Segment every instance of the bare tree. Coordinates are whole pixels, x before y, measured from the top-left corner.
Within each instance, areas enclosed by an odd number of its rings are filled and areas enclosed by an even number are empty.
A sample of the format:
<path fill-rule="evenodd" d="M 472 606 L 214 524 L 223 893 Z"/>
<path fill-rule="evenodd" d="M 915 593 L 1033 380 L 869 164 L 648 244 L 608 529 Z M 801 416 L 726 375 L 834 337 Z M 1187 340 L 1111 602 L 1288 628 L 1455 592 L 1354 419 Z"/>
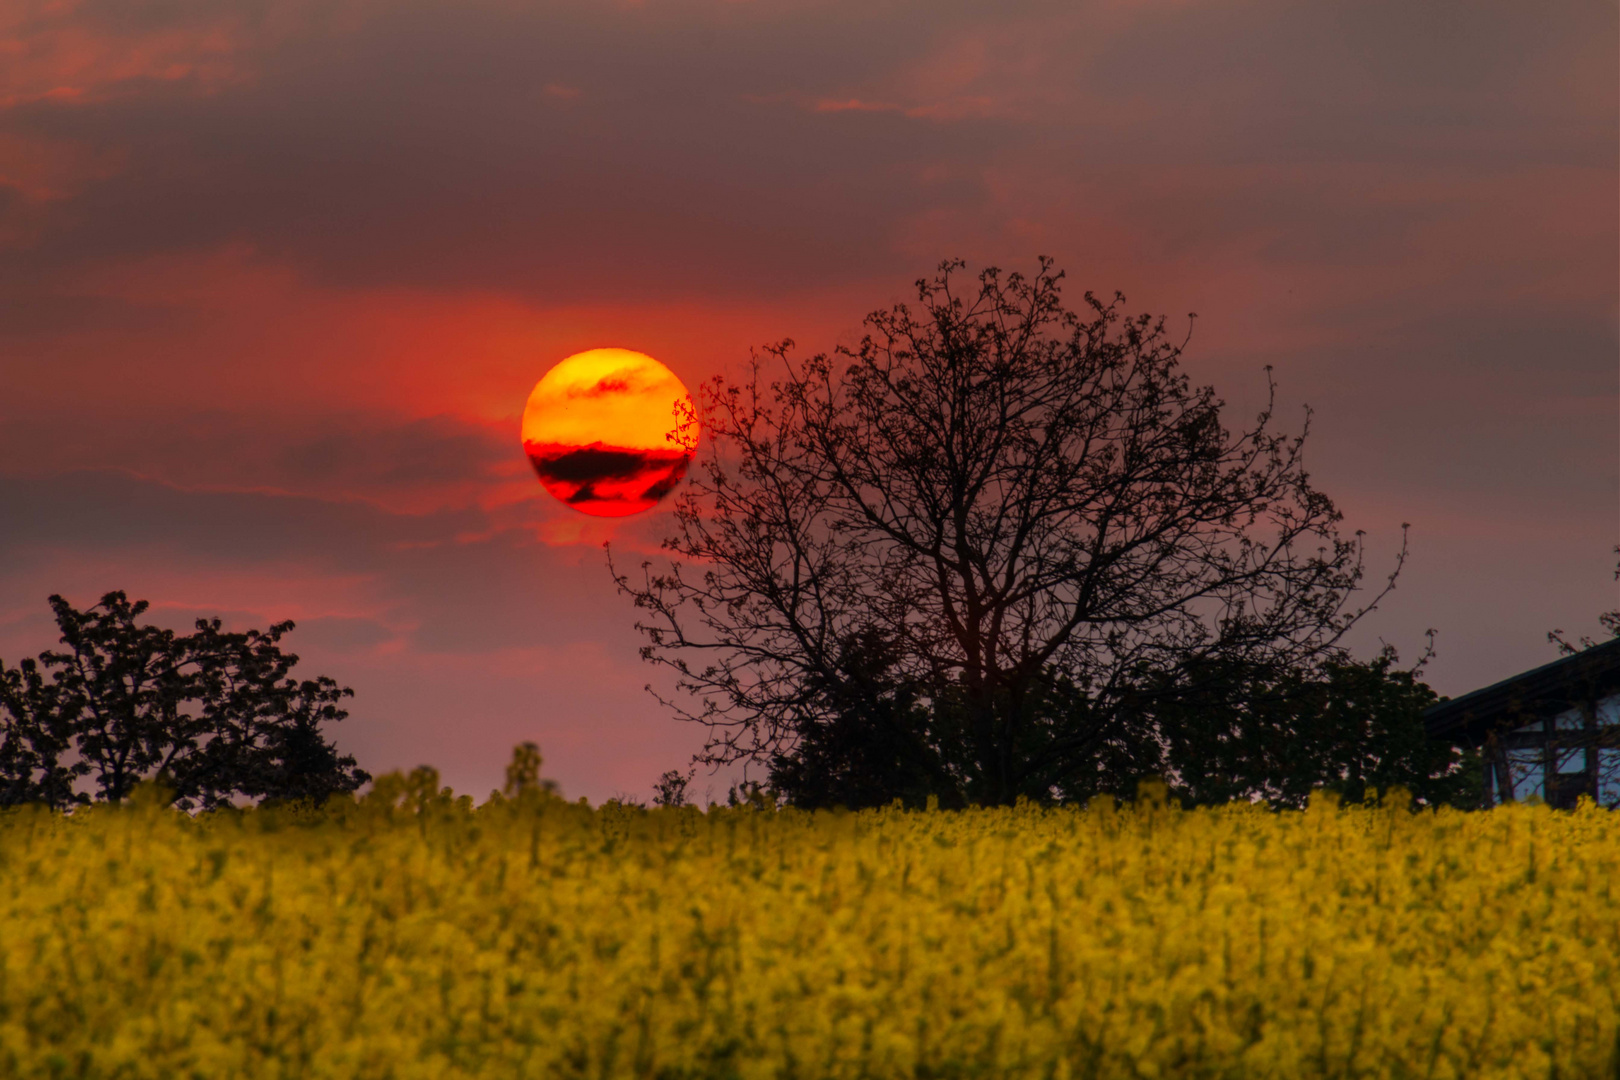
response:
<path fill-rule="evenodd" d="M 986 269 L 965 298 L 954 292 L 960 261 L 917 283 L 919 302 L 872 313 L 859 347 L 797 360 L 790 340 L 765 349 L 741 384 L 716 377 L 699 396 L 710 448 L 677 504 L 666 564 L 643 563 L 639 582 L 614 568 L 615 581 L 646 613 L 644 658 L 674 668 L 688 704 L 668 703 L 712 730 L 705 761 L 765 763 L 783 777 L 824 748 L 846 768 L 884 768 L 899 796 L 935 794 L 949 805 L 1085 795 L 1124 773 L 1158 771 L 1163 739 L 1142 725 L 1141 673 L 1192 669 L 1211 658 L 1286 669 L 1340 654 L 1339 638 L 1371 606 L 1349 607 L 1362 576 L 1360 541 L 1340 539 L 1334 503 L 1310 486 L 1298 437 L 1273 433 L 1269 403 L 1251 430 L 1228 433 L 1213 389 L 1192 387 L 1161 319 L 1124 314 L 1122 295 L 1105 304 L 1088 292 L 1080 313 L 1065 307 L 1050 259 L 1033 278 Z"/>

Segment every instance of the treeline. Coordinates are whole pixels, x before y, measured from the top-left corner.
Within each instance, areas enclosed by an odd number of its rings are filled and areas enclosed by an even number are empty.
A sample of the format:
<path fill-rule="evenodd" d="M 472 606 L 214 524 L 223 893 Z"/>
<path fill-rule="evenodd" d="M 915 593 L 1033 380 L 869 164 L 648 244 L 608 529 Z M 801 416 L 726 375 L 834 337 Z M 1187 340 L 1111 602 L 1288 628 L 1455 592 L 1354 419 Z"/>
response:
<path fill-rule="evenodd" d="M 81 611 L 57 594 L 49 597 L 63 645 L 10 668 L 0 659 L 0 807 L 37 802 L 62 810 L 94 801 L 124 801 L 142 780 L 156 780 L 182 810 L 209 809 L 237 801 L 324 800 L 333 794 L 352 792 L 371 779 L 350 756 L 340 754 L 321 729 L 349 715 L 339 704 L 354 693 L 325 676 L 302 680 L 291 673 L 299 657 L 282 651 L 280 641 L 295 625 L 287 620 L 262 631 L 225 632 L 219 619 L 196 621 L 194 633 L 182 634 L 138 621 L 149 605 L 119 591 L 105 594 L 96 605 Z"/>
<path fill-rule="evenodd" d="M 1299 807 L 1319 785 L 1353 800 L 1398 785 L 1428 804 L 1478 805 L 1482 782 L 1478 756 L 1426 738 L 1421 714 L 1437 697 L 1391 650 L 1361 661 L 1345 648 L 1346 635 L 1393 587 L 1405 556 L 1405 538 L 1381 589 L 1364 590 L 1364 546 L 1304 467 L 1305 430 L 1285 434 L 1274 424 L 1275 386 L 1251 425 L 1230 429 L 1213 387 L 1192 384 L 1163 320 L 1127 312 L 1122 295 L 1067 307 L 1050 261 L 1032 279 L 988 269 L 964 289 L 957 261 L 917 284 L 917 301 L 870 314 L 859 344 L 803 359 L 788 340 L 765 350 L 744 380 L 705 383 L 698 406 L 706 447 L 667 520 L 666 561 L 609 570 L 642 613 L 643 657 L 668 668 L 682 695 L 665 703 L 710 733 L 698 763 L 744 765 L 779 796 L 800 807 L 940 804 L 949 807 L 1085 802 L 1100 795 L 1133 796 L 1142 780 L 1160 777 L 1187 804 L 1254 800 Z M 235 799 L 316 799 L 356 789 L 368 777 L 322 736 L 349 692 L 328 679 L 298 680 L 277 643 L 292 623 L 233 635 L 204 620 L 187 636 L 136 623 L 145 606 L 112 592 L 86 613 L 52 597 L 65 648 L 0 672 L 0 803 L 123 799 L 140 777 L 161 778 L 181 806 L 205 808 Z M 690 772 L 661 778 L 656 801 L 681 803 Z"/>
<path fill-rule="evenodd" d="M 1195 672 L 1147 673 L 1106 719 L 1097 717 L 1098 705 L 1069 679 L 1053 674 L 1038 685 L 1037 700 L 1021 704 L 1028 730 L 1023 741 L 1030 766 L 1050 763 L 1043 803 L 1085 802 L 1101 794 L 1131 799 L 1143 780 L 1165 780 L 1172 796 L 1186 806 L 1262 800 L 1278 807 L 1300 808 L 1322 787 L 1356 803 L 1391 788 L 1403 788 L 1422 804 L 1474 807 L 1480 804 L 1482 773 L 1478 754 L 1426 736 L 1421 712 L 1439 699 L 1414 668 L 1402 668 L 1394 651 L 1387 649 L 1371 662 L 1346 658 L 1303 669 L 1265 670 L 1207 661 Z M 876 807 L 893 801 L 922 806 L 931 796 L 950 800 L 951 779 L 972 774 L 970 718 L 960 693 L 950 689 L 930 699 L 908 698 L 899 687 L 890 687 L 876 723 L 870 708 L 847 708 L 802 724 L 798 739 L 769 758 L 767 789 L 798 806 Z M 1059 755 L 1042 756 L 1043 748 L 1100 728 L 1087 768 L 1067 768 Z"/>
<path fill-rule="evenodd" d="M 85 611 L 54 595 L 50 600 L 64 647 L 9 667 L 0 659 L 0 807 L 38 802 L 55 808 L 126 799 L 141 780 L 156 780 L 180 809 L 207 809 L 238 801 L 317 801 L 357 790 L 372 778 L 331 743 L 321 728 L 349 715 L 339 704 L 354 693 L 327 677 L 295 678 L 298 657 L 280 648 L 292 621 L 240 633 L 224 632 L 219 619 L 196 621 L 193 634 L 181 634 L 139 621 L 149 605 L 113 591 Z M 1478 805 L 1480 778 L 1478 757 L 1426 737 L 1420 716 L 1437 695 L 1388 648 L 1371 663 L 1343 659 L 1308 670 L 1267 671 L 1207 661 L 1194 676 L 1146 673 L 1096 745 L 1094 768 L 1078 773 L 1049 772 L 1047 802 L 1083 802 L 1101 793 L 1130 798 L 1144 778 L 1167 778 L 1171 794 L 1188 805 L 1262 799 L 1282 808 L 1303 806 L 1315 788 L 1328 788 L 1355 802 L 1397 786 L 1427 804 Z M 961 775 L 973 766 L 962 695 L 946 691 L 931 699 L 906 690 L 870 645 L 858 663 L 869 687 L 885 682 L 870 704 L 845 701 L 844 708 L 802 723 L 799 740 L 768 758 L 768 782 L 734 789 L 731 800 L 768 795 L 804 808 L 924 804 L 941 796 L 940 773 Z M 1100 726 L 1092 699 L 1066 677 L 1052 676 L 1040 683 L 1031 716 L 1030 747 Z M 507 787 L 541 785 L 538 748 L 525 742 L 508 770 Z M 655 803 L 685 803 L 690 773 L 669 772 L 656 785 Z"/>

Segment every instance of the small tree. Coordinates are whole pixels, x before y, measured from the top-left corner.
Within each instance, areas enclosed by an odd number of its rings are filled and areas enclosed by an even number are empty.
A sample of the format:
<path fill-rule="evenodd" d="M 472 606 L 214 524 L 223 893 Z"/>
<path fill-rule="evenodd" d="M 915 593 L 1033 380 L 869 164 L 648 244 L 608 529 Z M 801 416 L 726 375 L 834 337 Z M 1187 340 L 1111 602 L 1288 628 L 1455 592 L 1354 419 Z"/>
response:
<path fill-rule="evenodd" d="M 242 796 L 263 799 L 317 799 L 358 788 L 371 777 L 327 742 L 319 727 L 347 717 L 339 702 L 353 693 L 325 676 L 301 681 L 289 675 L 299 657 L 281 651 L 279 641 L 295 624 L 283 621 L 264 632 L 225 633 L 219 620 L 199 620 L 190 636 L 138 622 L 149 605 L 113 591 L 82 612 L 58 595 L 49 598 L 66 650 L 48 651 L 10 671 L 0 664 L 0 716 L 5 742 L 0 744 L 0 802 L 41 802 L 58 807 L 89 801 L 91 795 L 74 789 L 78 778 L 91 778 L 97 799 L 125 800 L 142 779 L 159 779 L 182 809 L 209 808 Z"/>
<path fill-rule="evenodd" d="M 559 786 L 555 781 L 542 778 L 543 756 L 537 743 L 527 740 L 514 745 L 512 757 L 505 770 L 505 782 L 500 792 L 491 792 L 491 799 L 497 797 L 522 803 L 559 796 Z"/>
<path fill-rule="evenodd" d="M 1273 433 L 1269 403 L 1252 428 L 1232 435 L 1220 422 L 1221 401 L 1178 370 L 1182 347 L 1166 339 L 1163 320 L 1123 314 L 1123 296 L 1105 303 L 1087 293 L 1081 313 L 1063 306 L 1058 275 L 1044 259 L 1034 280 L 987 269 L 965 299 L 953 291 L 956 262 L 918 284 L 919 304 L 873 313 L 858 347 L 798 360 L 789 341 L 768 349 L 742 384 L 716 377 L 700 394 L 710 449 L 676 507 L 668 565 L 614 578 L 644 612 L 645 658 L 672 667 L 691 704 L 669 703 L 712 733 L 703 760 L 764 762 L 788 792 L 935 794 L 947 805 L 1043 799 L 1114 788 L 1162 765 L 1157 734 L 1141 727 L 1144 685 L 1171 697 L 1188 691 L 1179 679 L 1143 681 L 1140 672 L 1190 672 L 1198 659 L 1288 671 L 1342 655 L 1337 641 L 1367 609 L 1348 605 L 1362 577 L 1359 543 L 1340 538 L 1334 504 L 1309 484 L 1299 437 Z"/>
<path fill-rule="evenodd" d="M 656 806 L 676 808 L 688 805 L 687 791 L 692 777 L 692 772 L 683 773 L 676 770 L 669 770 L 662 774 L 655 784 L 653 802 Z"/>

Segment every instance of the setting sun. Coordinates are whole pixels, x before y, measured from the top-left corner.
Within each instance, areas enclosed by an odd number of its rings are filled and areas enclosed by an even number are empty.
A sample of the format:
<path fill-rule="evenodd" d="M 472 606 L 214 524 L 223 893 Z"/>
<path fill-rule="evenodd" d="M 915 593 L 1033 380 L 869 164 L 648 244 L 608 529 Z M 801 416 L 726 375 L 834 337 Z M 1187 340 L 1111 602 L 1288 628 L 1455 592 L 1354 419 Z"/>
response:
<path fill-rule="evenodd" d="M 618 348 L 598 348 L 569 356 L 550 369 L 531 392 L 523 416 L 521 434 L 525 451 L 545 490 L 572 508 L 597 516 L 623 516 L 649 509 L 676 486 L 685 473 L 698 439 L 695 412 L 686 387 L 667 367 L 646 354 Z"/>

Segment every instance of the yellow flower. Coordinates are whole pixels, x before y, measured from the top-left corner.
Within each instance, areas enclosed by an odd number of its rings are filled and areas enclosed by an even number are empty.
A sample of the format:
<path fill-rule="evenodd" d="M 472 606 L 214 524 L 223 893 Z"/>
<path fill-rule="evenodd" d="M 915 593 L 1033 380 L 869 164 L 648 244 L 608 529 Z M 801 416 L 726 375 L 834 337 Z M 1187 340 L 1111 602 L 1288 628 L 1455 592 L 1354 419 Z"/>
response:
<path fill-rule="evenodd" d="M 841 1076 L 1474 1077 L 1614 1076 L 1620 994 L 1620 823 L 1592 805 L 1567 814 L 1536 806 L 1414 813 L 1317 801 L 1298 814 L 1245 806 L 1183 812 L 1156 800 L 1130 808 L 810 813 L 755 807 L 710 810 L 581 807 L 538 790 L 473 808 L 425 776 L 381 785 L 382 796 L 310 810 L 240 810 L 192 818 L 151 805 L 97 808 L 65 818 L 27 809 L 0 813 L 0 1077 L 188 1077 Z"/>

